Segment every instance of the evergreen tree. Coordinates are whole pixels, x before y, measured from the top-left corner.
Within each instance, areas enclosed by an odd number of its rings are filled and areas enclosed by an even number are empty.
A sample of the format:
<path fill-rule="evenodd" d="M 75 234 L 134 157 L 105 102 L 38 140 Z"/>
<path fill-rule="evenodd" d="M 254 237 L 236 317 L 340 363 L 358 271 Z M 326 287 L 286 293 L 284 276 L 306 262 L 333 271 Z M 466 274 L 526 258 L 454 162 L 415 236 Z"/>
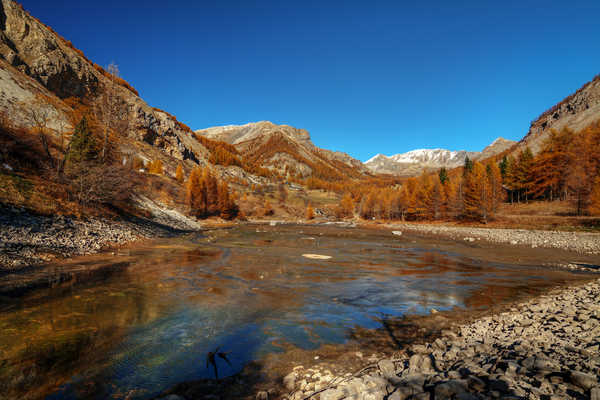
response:
<path fill-rule="evenodd" d="M 506 155 L 504 155 L 499 165 L 501 176 L 503 180 L 506 175 L 508 166 L 508 159 Z"/>
<path fill-rule="evenodd" d="M 90 131 L 86 117 L 83 117 L 77 125 L 69 146 L 66 158 L 68 163 L 77 163 L 94 160 L 97 158 L 98 152 L 94 138 Z"/>
<path fill-rule="evenodd" d="M 445 167 L 442 167 L 439 171 L 439 175 L 438 173 L 440 183 L 443 185 L 448 181 L 448 175 L 447 171 Z"/>
<path fill-rule="evenodd" d="M 466 175 L 473 171 L 473 162 L 468 156 L 465 158 L 463 175 Z"/>

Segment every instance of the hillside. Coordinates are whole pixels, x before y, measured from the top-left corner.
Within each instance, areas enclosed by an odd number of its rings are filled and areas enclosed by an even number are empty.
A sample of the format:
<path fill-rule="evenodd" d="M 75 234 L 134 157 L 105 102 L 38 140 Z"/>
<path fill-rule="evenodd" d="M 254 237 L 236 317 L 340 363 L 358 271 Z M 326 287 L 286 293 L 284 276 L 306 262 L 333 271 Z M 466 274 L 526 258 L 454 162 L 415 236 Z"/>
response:
<path fill-rule="evenodd" d="M 481 152 L 453 151 L 442 149 L 421 149 L 390 156 L 379 154 L 370 159 L 364 163 L 367 168 L 375 173 L 389 174 L 409 177 L 419 175 L 424 171 L 429 172 L 443 167 L 448 169 L 458 167 L 463 165 L 467 156 L 473 160 L 482 160 L 500 153 L 513 146 L 515 142 L 501 138 L 497 138 L 493 143 L 488 146 Z"/>
<path fill-rule="evenodd" d="M 543 143 L 550 135 L 553 130 L 559 131 L 565 127 L 575 132 L 579 131 L 600 120 L 600 75 L 596 75 L 591 81 L 586 83 L 578 90 L 544 112 L 536 119 L 532 123 L 525 137 L 519 143 L 518 150 L 528 147 L 535 153 L 539 151 Z"/>
<path fill-rule="evenodd" d="M 312 143 L 309 132 L 303 129 L 299 129 L 286 125 L 277 125 L 267 121 L 262 121 L 239 126 L 233 125 L 196 130 L 196 133 L 210 139 L 227 143 L 233 146 L 243 159 L 253 166 L 273 171 L 285 177 L 294 177 L 300 179 L 311 177 L 325 180 L 367 177 L 369 174 L 368 170 L 357 160 L 344 153 L 321 149 L 317 147 Z"/>

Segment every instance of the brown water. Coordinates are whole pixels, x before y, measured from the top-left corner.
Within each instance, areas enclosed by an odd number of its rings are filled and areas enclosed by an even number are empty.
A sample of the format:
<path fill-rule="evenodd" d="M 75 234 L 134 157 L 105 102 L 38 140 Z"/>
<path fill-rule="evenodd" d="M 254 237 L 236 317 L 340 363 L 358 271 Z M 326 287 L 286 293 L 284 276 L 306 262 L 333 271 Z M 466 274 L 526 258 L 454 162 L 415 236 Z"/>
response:
<path fill-rule="evenodd" d="M 210 233 L 211 238 L 184 237 L 136 247 L 115 256 L 100 255 L 47 268 L 48 280 L 67 271 L 85 271 L 102 267 L 102 273 L 34 292 L 18 299 L 4 299 L 0 309 L 0 398 L 146 398 L 180 381 L 214 376 L 206 366 L 205 355 L 217 347 L 229 352 L 230 366 L 221 360 L 219 368 L 220 377 L 236 373 L 248 362 L 271 352 L 283 351 L 282 343 L 312 350 L 325 343 L 343 343 L 352 327 L 378 328 L 382 318 L 428 313 L 431 308 L 442 311 L 457 307 L 480 308 L 511 299 L 515 294 L 536 293 L 575 278 L 571 273 L 487 262 L 432 248 L 429 243 L 405 236 L 397 237 L 382 231 L 316 226 L 244 226 Z M 313 260 L 302 257 L 306 253 L 330 255 L 330 260 Z"/>

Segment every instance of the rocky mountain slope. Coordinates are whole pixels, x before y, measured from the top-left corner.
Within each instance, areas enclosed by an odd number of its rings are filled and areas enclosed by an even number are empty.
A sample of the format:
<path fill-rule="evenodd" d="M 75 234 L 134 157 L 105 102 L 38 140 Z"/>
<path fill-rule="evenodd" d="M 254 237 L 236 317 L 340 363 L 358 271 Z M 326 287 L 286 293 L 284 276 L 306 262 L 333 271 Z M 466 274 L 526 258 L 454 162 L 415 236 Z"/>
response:
<path fill-rule="evenodd" d="M 137 91 L 120 78 L 114 78 L 101 67 L 89 60 L 68 41 L 25 11 L 19 4 L 11 0 L 1 0 L 0 5 L 0 59 L 4 61 L 0 65 L 0 110 L 9 115 L 12 123 L 18 127 L 29 128 L 30 124 L 24 116 L 24 108 L 40 93 L 51 97 L 50 105 L 53 109 L 48 126 L 57 136 L 61 130 L 72 130 L 66 115 L 70 109 L 61 101 L 70 97 L 84 99 L 93 106 L 102 103 L 110 94 L 124 112 L 123 120 L 126 124 L 119 133 L 130 140 L 148 145 L 158 151 L 166 165 L 174 169 L 173 160 L 189 160 L 194 163 L 206 158 L 209 151 L 195 139 L 192 131 L 170 114 L 151 107 L 139 97 Z M 138 151 L 130 147 L 128 151 Z"/>
<path fill-rule="evenodd" d="M 363 177 L 369 174 L 367 168 L 359 161 L 344 153 L 321 149 L 317 147 L 312 143 L 309 132 L 303 129 L 299 129 L 286 125 L 279 125 L 266 121 L 262 121 L 238 126 L 234 125 L 215 127 L 197 130 L 196 133 L 213 140 L 225 142 L 234 146 L 239 153 L 249 162 L 260 167 L 276 171 L 283 175 L 290 175 L 305 178 L 311 176 L 324 179 L 338 177 Z"/>
<path fill-rule="evenodd" d="M 454 168 L 463 165 L 466 157 L 475 160 L 484 159 L 498 154 L 514 145 L 516 142 L 501 138 L 497 138 L 493 143 L 488 146 L 481 152 L 453 151 L 442 149 L 421 149 L 390 156 L 379 154 L 370 159 L 364 163 L 372 172 L 404 176 L 414 176 L 426 171 L 442 168 Z"/>
<path fill-rule="evenodd" d="M 593 80 L 585 84 L 574 93 L 570 95 L 540 115 L 537 119 L 532 122 L 529 130 L 524 138 L 519 142 L 518 149 L 522 149 L 528 146 L 535 153 L 537 152 L 552 130 L 559 130 L 563 128 L 568 128 L 575 132 L 580 130 L 593 123 L 600 120 L 600 75 L 597 75 Z"/>

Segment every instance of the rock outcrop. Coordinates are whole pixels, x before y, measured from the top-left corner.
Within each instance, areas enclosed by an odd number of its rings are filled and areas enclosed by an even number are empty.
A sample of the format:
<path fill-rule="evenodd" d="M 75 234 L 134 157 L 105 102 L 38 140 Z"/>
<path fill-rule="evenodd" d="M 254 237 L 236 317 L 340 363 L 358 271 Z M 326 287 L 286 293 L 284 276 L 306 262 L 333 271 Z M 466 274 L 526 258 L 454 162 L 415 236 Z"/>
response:
<path fill-rule="evenodd" d="M 53 106 L 56 110 L 54 120 L 50 122 L 49 127 L 57 131 L 60 124 L 56 122 L 67 109 L 61 110 L 61 100 L 69 97 L 84 98 L 93 104 L 101 102 L 106 95 L 108 87 L 116 87 L 114 91 L 117 100 L 125 111 L 127 124 L 119 133 L 132 140 L 144 142 L 158 149 L 164 154 L 177 160 L 189 160 L 197 164 L 207 157 L 208 151 L 196 140 L 192 131 L 170 114 L 147 105 L 133 88 L 120 78 L 114 79 L 102 68 L 89 60 L 68 41 L 25 11 L 20 5 L 11 0 L 1 0 L 0 5 L 0 56 L 5 62 L 0 64 L 0 78 L 3 90 L 0 99 L 0 109 L 10 115 L 14 124 L 27 128 L 28 122 L 15 109 L 17 104 L 32 99 L 40 92 L 56 96 Z M 40 84 L 45 90 L 37 88 L 34 82 L 24 83 L 25 75 Z M 14 82 L 19 82 L 17 91 L 5 89 L 15 86 Z"/>

